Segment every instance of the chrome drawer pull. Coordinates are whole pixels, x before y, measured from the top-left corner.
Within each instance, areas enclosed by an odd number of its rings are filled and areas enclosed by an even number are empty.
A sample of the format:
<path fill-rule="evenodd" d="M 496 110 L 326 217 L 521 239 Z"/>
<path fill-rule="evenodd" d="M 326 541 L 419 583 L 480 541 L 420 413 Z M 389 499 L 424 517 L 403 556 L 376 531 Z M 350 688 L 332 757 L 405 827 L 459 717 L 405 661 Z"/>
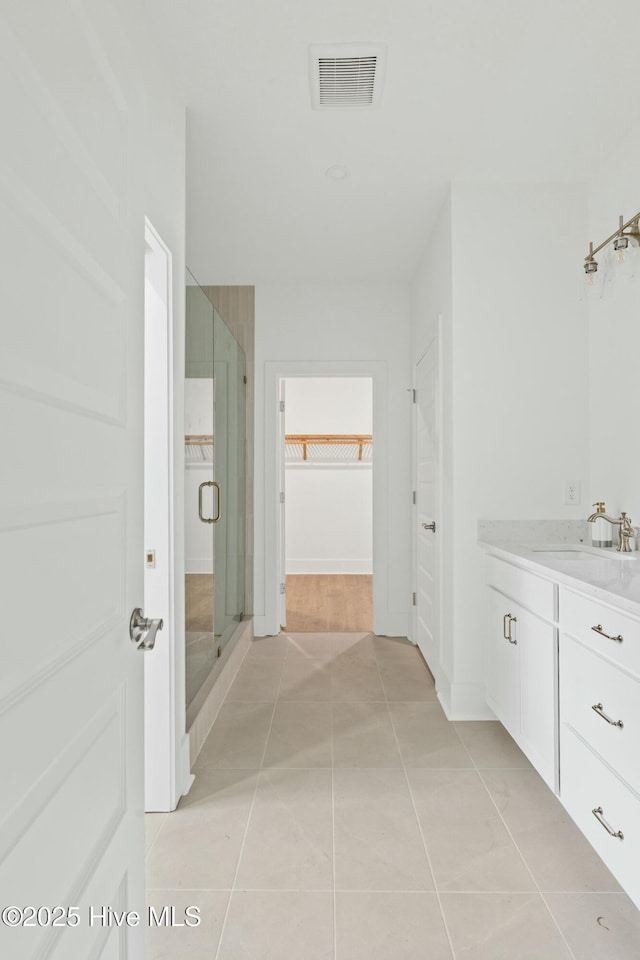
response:
<path fill-rule="evenodd" d="M 620 635 L 614 636 L 610 635 L 604 632 L 602 625 L 598 624 L 590 629 L 598 634 L 606 638 L 619 643 L 623 643 L 623 636 L 619 634 Z"/>
<path fill-rule="evenodd" d="M 621 728 L 624 726 L 623 721 L 620 720 L 614 721 L 604 713 L 603 703 L 599 703 L 592 705 L 592 710 L 609 724 Z"/>
<path fill-rule="evenodd" d="M 512 623 L 517 622 L 517 618 L 508 613 L 509 620 L 508 629 L 508 634 L 507 638 L 510 643 L 516 645 L 518 641 L 512 637 L 511 631 Z"/>
<path fill-rule="evenodd" d="M 624 838 L 623 832 L 619 830 L 614 832 L 604 819 L 602 806 L 592 809 L 592 813 L 609 834 L 611 836 L 623 840 Z"/>

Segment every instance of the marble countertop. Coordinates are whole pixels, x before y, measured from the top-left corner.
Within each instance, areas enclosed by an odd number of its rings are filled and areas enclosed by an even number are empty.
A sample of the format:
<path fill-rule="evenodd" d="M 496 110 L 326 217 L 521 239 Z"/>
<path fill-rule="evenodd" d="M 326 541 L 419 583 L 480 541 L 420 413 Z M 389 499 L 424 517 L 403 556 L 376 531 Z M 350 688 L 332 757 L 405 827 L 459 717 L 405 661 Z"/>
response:
<path fill-rule="evenodd" d="M 597 549 L 580 542 L 522 543 L 484 538 L 478 541 L 480 547 L 492 554 L 554 581 L 568 586 L 636 615 L 640 616 L 640 552 L 634 551 L 629 554 L 621 554 L 615 548 Z"/>

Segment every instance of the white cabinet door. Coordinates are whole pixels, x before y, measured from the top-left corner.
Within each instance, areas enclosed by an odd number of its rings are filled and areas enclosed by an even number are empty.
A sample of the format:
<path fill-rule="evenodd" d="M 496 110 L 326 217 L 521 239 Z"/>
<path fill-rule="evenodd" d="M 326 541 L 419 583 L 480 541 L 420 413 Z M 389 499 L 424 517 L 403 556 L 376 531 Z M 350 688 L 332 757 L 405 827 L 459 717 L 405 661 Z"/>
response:
<path fill-rule="evenodd" d="M 519 662 L 520 684 L 520 730 L 518 740 L 520 746 L 552 790 L 556 790 L 557 720 L 557 686 L 556 682 L 557 632 L 554 627 L 518 605 L 513 603 L 512 615 L 517 618 L 512 624 L 511 633 L 517 643 Z"/>
<path fill-rule="evenodd" d="M 509 614 L 514 615 L 517 605 L 489 586 L 486 591 L 487 597 L 487 618 L 485 660 L 486 694 L 487 703 L 515 740 L 519 737 L 520 725 L 519 652 L 517 643 L 509 641 Z M 511 637 L 515 639 L 512 622 L 511 627 Z"/>

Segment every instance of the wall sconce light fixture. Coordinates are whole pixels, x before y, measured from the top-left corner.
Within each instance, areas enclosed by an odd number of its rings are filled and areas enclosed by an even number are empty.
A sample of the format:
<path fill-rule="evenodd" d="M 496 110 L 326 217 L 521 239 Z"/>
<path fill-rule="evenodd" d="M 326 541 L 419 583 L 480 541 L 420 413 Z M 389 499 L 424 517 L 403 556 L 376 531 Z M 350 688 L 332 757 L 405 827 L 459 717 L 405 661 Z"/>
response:
<path fill-rule="evenodd" d="M 588 253 L 584 260 L 584 270 L 589 283 L 593 283 L 598 269 L 598 263 L 594 256 L 611 242 L 621 263 L 624 259 L 625 251 L 634 246 L 640 247 L 640 212 L 625 222 L 623 216 L 619 216 L 619 225 L 617 230 L 596 247 L 590 241 Z"/>

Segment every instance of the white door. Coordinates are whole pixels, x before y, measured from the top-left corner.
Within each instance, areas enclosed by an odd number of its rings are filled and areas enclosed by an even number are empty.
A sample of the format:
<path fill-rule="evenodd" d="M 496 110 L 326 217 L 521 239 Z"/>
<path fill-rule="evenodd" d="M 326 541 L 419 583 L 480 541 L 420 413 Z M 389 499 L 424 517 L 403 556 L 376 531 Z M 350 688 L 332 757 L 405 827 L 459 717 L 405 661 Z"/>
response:
<path fill-rule="evenodd" d="M 129 640 L 128 619 L 143 597 L 143 485 L 142 424 L 144 213 L 130 199 L 137 196 L 141 171 L 132 170 L 125 84 L 116 72 L 128 39 L 109 7 L 66 2 L 32 5 L 7 0 L 0 23 L 0 95 L 4 146 L 0 154 L 0 328 L 0 608 L 2 612 L 0 690 L 0 902 L 4 905 L 78 908 L 77 928 L 50 925 L 45 909 L 31 928 L 0 926 L 1 958 L 142 958 L 144 927 L 89 926 L 89 907 L 143 908 L 143 656 Z"/>
<path fill-rule="evenodd" d="M 279 437 L 278 441 L 279 457 L 279 556 L 280 578 L 280 624 L 283 629 L 286 625 L 286 543 L 286 474 L 285 470 L 286 438 L 285 391 L 286 380 L 281 379 L 279 385 Z"/>
<path fill-rule="evenodd" d="M 415 378 L 416 401 L 416 548 L 416 637 L 418 645 L 435 678 L 439 680 L 439 612 L 438 608 L 439 568 L 438 538 L 442 535 L 439 528 L 438 505 L 439 439 L 437 430 L 438 418 L 438 341 L 434 338 L 425 354 L 416 365 Z"/>

